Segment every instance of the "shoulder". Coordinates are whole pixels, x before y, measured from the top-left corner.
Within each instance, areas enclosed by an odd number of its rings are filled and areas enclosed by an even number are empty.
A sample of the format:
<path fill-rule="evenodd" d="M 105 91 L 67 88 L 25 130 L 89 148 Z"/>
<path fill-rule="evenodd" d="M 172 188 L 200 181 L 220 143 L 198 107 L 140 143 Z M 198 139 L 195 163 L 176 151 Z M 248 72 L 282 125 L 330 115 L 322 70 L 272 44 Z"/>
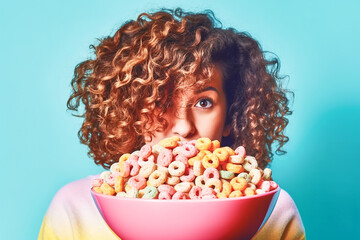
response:
<path fill-rule="evenodd" d="M 255 239 L 305 239 L 305 232 L 301 217 L 294 201 L 292 198 L 285 190 L 281 189 L 279 196 L 274 209 L 271 215 L 268 220 L 255 236 L 254 240 Z"/>

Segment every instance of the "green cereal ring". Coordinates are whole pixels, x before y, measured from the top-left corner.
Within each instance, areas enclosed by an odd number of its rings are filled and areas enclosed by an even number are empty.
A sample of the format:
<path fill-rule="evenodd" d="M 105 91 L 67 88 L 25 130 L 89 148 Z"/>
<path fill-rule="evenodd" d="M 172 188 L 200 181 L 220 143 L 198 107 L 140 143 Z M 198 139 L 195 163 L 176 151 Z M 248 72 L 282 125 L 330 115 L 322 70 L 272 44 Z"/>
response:
<path fill-rule="evenodd" d="M 158 192 L 157 188 L 153 186 L 149 186 L 145 188 L 145 192 L 142 198 L 147 199 L 153 199 L 157 196 Z"/>
<path fill-rule="evenodd" d="M 230 171 L 221 170 L 219 171 L 220 173 L 220 177 L 223 179 L 229 179 L 227 180 L 234 178 L 234 173 Z"/>
<path fill-rule="evenodd" d="M 239 174 L 238 173 L 238 177 L 241 177 L 245 179 L 248 183 L 251 182 L 251 178 L 248 173 L 244 172 L 243 172 Z"/>

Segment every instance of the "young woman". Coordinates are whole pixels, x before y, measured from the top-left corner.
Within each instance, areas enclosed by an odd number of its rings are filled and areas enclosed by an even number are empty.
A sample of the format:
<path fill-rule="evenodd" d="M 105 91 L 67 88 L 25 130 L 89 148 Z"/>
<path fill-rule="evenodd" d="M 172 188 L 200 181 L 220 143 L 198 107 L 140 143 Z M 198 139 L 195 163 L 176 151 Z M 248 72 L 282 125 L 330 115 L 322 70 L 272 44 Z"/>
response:
<path fill-rule="evenodd" d="M 248 155 L 255 156 L 262 168 L 266 167 L 271 160 L 274 153 L 272 146 L 276 143 L 275 153 L 284 153 L 283 146 L 289 139 L 283 134 L 288 121 L 286 116 L 292 113 L 288 107 L 287 91 L 281 87 L 281 78 L 278 74 L 279 68 L 278 58 L 267 59 L 258 42 L 248 34 L 231 29 L 222 29 L 211 12 L 199 13 L 188 13 L 176 8 L 175 11 L 165 10 L 150 14 L 141 14 L 136 21 L 128 21 L 112 36 L 104 38 L 97 46 L 93 46 L 96 58 L 79 63 L 75 70 L 75 75 L 72 81 L 73 92 L 68 102 L 68 109 L 76 111 L 82 103 L 86 110 L 80 115 L 85 118 L 79 133 L 80 141 L 89 146 L 89 155 L 99 164 L 106 168 L 117 161 L 122 154 L 138 149 L 145 143 L 155 144 L 165 137 L 178 136 L 182 139 L 188 140 L 206 137 L 219 140 L 224 145 L 236 147 L 241 145 L 245 147 Z M 55 196 L 44 219 L 38 239 L 117 239 L 116 235 L 108 228 L 95 206 L 89 191 L 94 175 L 65 185 Z M 304 228 L 295 204 L 286 191 L 282 190 L 272 215 L 264 226 L 253 239 L 305 239 Z"/>

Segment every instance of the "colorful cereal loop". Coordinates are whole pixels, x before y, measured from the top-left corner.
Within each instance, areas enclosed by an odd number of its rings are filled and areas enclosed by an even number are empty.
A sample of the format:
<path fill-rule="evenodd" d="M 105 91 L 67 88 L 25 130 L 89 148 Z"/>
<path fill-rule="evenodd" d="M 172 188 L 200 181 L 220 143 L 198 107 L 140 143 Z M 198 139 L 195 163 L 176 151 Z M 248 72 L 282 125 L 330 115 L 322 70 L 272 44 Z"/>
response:
<path fill-rule="evenodd" d="M 184 175 L 180 176 L 180 180 L 184 182 L 190 182 L 194 181 L 195 177 L 196 177 L 194 173 L 194 170 L 190 168 L 186 168 L 185 171 Z"/>
<path fill-rule="evenodd" d="M 252 169 L 249 173 L 250 178 L 251 176 L 251 183 L 255 184 L 256 185 L 260 182 L 261 178 L 261 173 L 259 169 Z"/>
<path fill-rule="evenodd" d="M 220 193 L 216 193 L 218 194 L 216 195 L 218 199 L 221 199 L 228 198 L 228 197 L 225 193 L 221 192 Z"/>
<path fill-rule="evenodd" d="M 148 183 L 149 185 L 155 187 L 157 187 L 166 182 L 167 178 L 167 174 L 164 171 L 156 170 L 149 176 Z"/>
<path fill-rule="evenodd" d="M 237 174 L 242 172 L 244 171 L 244 167 L 241 165 L 234 164 L 232 163 L 227 163 L 226 166 L 226 170 L 229 171 L 234 172 L 232 173 L 237 173 Z"/>
<path fill-rule="evenodd" d="M 115 162 L 117 163 L 113 163 L 110 168 L 110 172 L 114 173 L 115 172 L 120 172 L 119 162 Z"/>
<path fill-rule="evenodd" d="M 207 155 L 203 157 L 202 162 L 203 166 L 206 168 L 218 168 L 219 164 L 219 160 L 217 156 L 213 154 L 209 154 L 211 155 Z"/>
<path fill-rule="evenodd" d="M 174 187 L 170 185 L 167 184 L 163 184 L 159 186 L 158 189 L 159 192 L 167 192 L 172 196 L 176 191 Z"/>
<path fill-rule="evenodd" d="M 172 196 L 172 200 L 183 200 L 187 199 L 187 197 L 186 193 L 181 192 L 177 192 Z"/>
<path fill-rule="evenodd" d="M 195 185 L 201 187 L 205 187 L 205 182 L 204 177 L 205 176 L 201 175 L 195 178 Z"/>
<path fill-rule="evenodd" d="M 124 153 L 126 154 L 121 155 L 119 159 L 119 163 L 122 162 L 128 161 L 127 160 L 130 156 L 132 154 L 128 153 Z"/>
<path fill-rule="evenodd" d="M 155 163 L 155 157 L 153 154 L 151 155 L 147 158 L 142 158 L 141 156 L 138 160 L 138 163 L 141 167 L 145 165 L 147 163 L 151 162 Z"/>
<path fill-rule="evenodd" d="M 220 175 L 219 171 L 215 168 L 210 167 L 210 168 L 205 169 L 204 174 L 203 172 L 205 182 L 212 178 L 220 179 Z"/>
<path fill-rule="evenodd" d="M 241 177 L 246 179 L 245 180 L 249 183 L 251 182 L 251 178 L 247 172 L 241 172 L 243 173 L 239 173 L 237 177 Z"/>
<path fill-rule="evenodd" d="M 174 187 L 174 189 L 178 192 L 188 193 L 191 190 L 192 186 L 189 182 L 181 182 L 177 184 Z"/>
<path fill-rule="evenodd" d="M 115 191 L 113 187 L 112 187 L 108 184 L 107 183 L 103 183 L 100 188 L 101 188 L 103 194 L 108 195 L 115 195 Z"/>
<path fill-rule="evenodd" d="M 265 168 L 263 171 L 263 179 L 266 180 L 271 180 L 272 170 L 269 168 Z"/>
<path fill-rule="evenodd" d="M 217 192 L 215 193 L 221 192 L 222 188 L 222 184 L 220 180 L 221 179 L 211 178 L 206 181 L 205 182 L 205 186 L 211 188 L 212 188 Z"/>
<path fill-rule="evenodd" d="M 235 155 L 236 154 L 234 150 L 231 148 L 227 146 L 223 147 L 223 149 L 227 150 L 230 156 Z"/>
<path fill-rule="evenodd" d="M 253 169 L 257 168 L 258 166 L 257 160 L 254 157 L 250 156 L 246 156 L 245 159 L 245 163 L 243 165 L 244 169 L 249 172 Z"/>
<path fill-rule="evenodd" d="M 101 194 L 104 192 L 101 190 L 101 187 L 93 187 L 93 191 L 94 191 Z"/>
<path fill-rule="evenodd" d="M 159 141 L 158 145 L 159 145 L 165 148 L 170 148 L 172 149 L 178 146 L 178 142 L 177 139 L 169 138 L 165 138 L 167 139 L 164 139 L 160 141 Z"/>
<path fill-rule="evenodd" d="M 236 191 L 231 192 L 229 196 L 229 198 L 232 198 L 239 197 L 243 196 L 242 192 L 238 190 L 234 190 Z"/>
<path fill-rule="evenodd" d="M 253 188 L 249 187 L 247 187 L 244 191 L 244 195 L 247 196 L 251 196 L 255 195 L 255 190 Z"/>
<path fill-rule="evenodd" d="M 160 192 L 158 196 L 158 199 L 163 200 L 171 200 L 172 197 L 171 196 L 168 192 Z"/>
<path fill-rule="evenodd" d="M 232 163 L 239 164 L 243 164 L 245 160 L 245 158 L 239 155 L 232 155 L 231 157 L 230 155 L 229 162 Z"/>
<path fill-rule="evenodd" d="M 119 175 L 116 179 L 114 188 L 116 193 L 118 193 L 122 191 L 123 191 L 124 187 L 124 178 Z"/>
<path fill-rule="evenodd" d="M 131 155 L 130 157 L 126 163 L 128 163 L 131 170 L 130 169 L 130 174 L 131 176 L 135 176 L 138 175 L 138 174 L 140 170 L 140 164 L 139 166 L 138 161 L 133 158 L 131 158 Z"/>
<path fill-rule="evenodd" d="M 171 163 L 173 158 L 172 151 L 168 149 L 165 149 L 159 153 L 157 160 L 157 164 L 165 167 L 168 167 L 170 163 Z"/>
<path fill-rule="evenodd" d="M 195 147 L 201 151 L 202 150 L 209 150 L 211 147 L 212 143 L 210 139 L 208 138 L 201 138 L 197 139 L 197 140 L 195 144 Z"/>
<path fill-rule="evenodd" d="M 218 157 L 220 162 L 225 162 L 227 159 L 228 161 L 228 159 L 230 155 L 228 152 L 225 148 L 218 148 L 214 150 L 213 154 L 214 154 Z"/>
<path fill-rule="evenodd" d="M 186 167 L 189 167 L 188 158 L 183 155 L 177 155 L 174 160 L 175 161 L 179 161 L 185 164 Z"/>
<path fill-rule="evenodd" d="M 205 169 L 203 165 L 202 166 L 202 161 L 195 161 L 193 167 L 194 175 L 197 176 L 203 175 Z"/>
<path fill-rule="evenodd" d="M 140 169 L 139 174 L 139 176 L 146 178 L 148 178 L 156 169 L 156 164 L 152 162 L 147 162 L 147 163 L 143 165 Z"/>
<path fill-rule="evenodd" d="M 141 197 L 144 199 L 152 199 L 156 198 L 157 194 L 158 196 L 158 191 L 156 187 L 152 186 L 147 186 L 145 189 L 144 195 Z"/>
<path fill-rule="evenodd" d="M 193 186 L 195 187 L 192 187 L 189 193 L 190 200 L 191 199 L 201 199 L 202 188 L 198 186 Z"/>
<path fill-rule="evenodd" d="M 180 182 L 180 178 L 176 176 L 169 176 L 167 179 L 166 183 L 169 185 L 173 186 L 179 183 Z"/>
<path fill-rule="evenodd" d="M 234 172 L 223 170 L 219 170 L 220 176 L 222 179 L 230 180 L 235 177 Z"/>
<path fill-rule="evenodd" d="M 213 151 L 216 149 L 220 148 L 220 142 L 218 140 L 214 140 L 213 142 L 212 140 L 211 146 L 212 147 L 208 150 Z"/>
<path fill-rule="evenodd" d="M 246 152 L 244 147 L 242 146 L 240 146 L 236 148 L 235 151 L 236 154 L 241 156 L 245 158 L 246 156 Z"/>
<path fill-rule="evenodd" d="M 92 186 L 95 187 L 100 187 L 104 181 L 105 180 L 98 178 L 100 179 L 97 178 L 95 179 L 93 179 L 92 182 Z"/>
<path fill-rule="evenodd" d="M 222 193 L 226 195 L 227 198 L 230 194 L 232 190 L 232 186 L 231 186 L 230 182 L 227 181 L 223 179 L 221 179 L 222 187 L 222 189 L 220 193 Z"/>
<path fill-rule="evenodd" d="M 147 159 L 152 153 L 152 148 L 150 144 L 145 144 L 145 145 L 141 147 L 140 152 L 140 154 L 139 152 L 141 158 Z"/>
<path fill-rule="evenodd" d="M 173 176 L 178 176 L 178 177 L 183 175 L 185 172 L 185 164 L 181 162 L 177 161 L 175 161 L 171 163 L 168 168 L 169 174 Z"/>
<path fill-rule="evenodd" d="M 246 189 L 247 185 L 248 185 L 246 180 L 243 178 L 236 177 L 234 178 L 230 181 L 230 183 L 232 187 L 235 191 L 242 191 Z"/>
<path fill-rule="evenodd" d="M 128 180 L 128 184 L 133 188 L 138 189 L 136 190 L 144 189 L 146 187 L 147 183 L 146 179 L 145 178 L 138 175 L 133 177 L 132 177 Z"/>

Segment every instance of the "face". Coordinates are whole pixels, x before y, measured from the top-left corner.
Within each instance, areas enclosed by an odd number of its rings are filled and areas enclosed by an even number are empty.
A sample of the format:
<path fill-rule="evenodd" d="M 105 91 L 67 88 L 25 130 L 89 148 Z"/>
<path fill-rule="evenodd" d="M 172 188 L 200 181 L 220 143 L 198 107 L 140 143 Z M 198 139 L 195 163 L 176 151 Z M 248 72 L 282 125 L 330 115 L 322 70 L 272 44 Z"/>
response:
<path fill-rule="evenodd" d="M 164 117 L 168 123 L 168 127 L 162 132 L 155 132 L 152 141 L 144 141 L 153 145 L 160 141 L 161 139 L 174 136 L 178 136 L 184 140 L 190 140 L 197 139 L 201 137 L 207 137 L 213 140 L 217 140 L 221 141 L 225 127 L 226 109 L 226 102 L 221 73 L 219 69 L 215 67 L 211 81 L 201 89 L 186 89 L 185 91 L 174 98 L 172 107 L 165 113 Z"/>

